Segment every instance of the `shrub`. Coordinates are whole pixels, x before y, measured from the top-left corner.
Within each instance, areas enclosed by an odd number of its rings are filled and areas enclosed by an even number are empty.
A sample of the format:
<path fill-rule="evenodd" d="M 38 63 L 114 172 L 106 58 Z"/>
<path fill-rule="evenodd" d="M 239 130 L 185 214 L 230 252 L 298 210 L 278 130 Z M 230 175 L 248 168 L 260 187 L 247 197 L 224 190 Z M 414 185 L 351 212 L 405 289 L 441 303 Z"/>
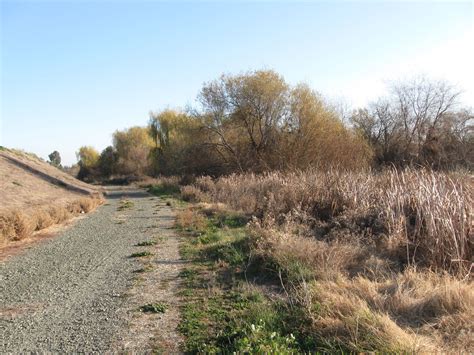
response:
<path fill-rule="evenodd" d="M 181 197 L 184 201 L 191 202 L 204 202 L 208 199 L 207 198 L 206 194 L 197 188 L 193 186 L 187 186 L 181 187 Z"/>
<path fill-rule="evenodd" d="M 186 209 L 178 212 L 177 216 L 176 223 L 178 227 L 184 230 L 203 231 L 207 226 L 207 222 L 203 215 L 196 211 L 191 208 Z"/>
<path fill-rule="evenodd" d="M 12 240 L 14 241 L 23 239 L 29 236 L 34 230 L 36 226 L 27 217 L 24 213 L 14 210 L 16 211 L 7 212 L 0 215 L 0 230 L 2 234 L 3 239 L 7 241 Z"/>

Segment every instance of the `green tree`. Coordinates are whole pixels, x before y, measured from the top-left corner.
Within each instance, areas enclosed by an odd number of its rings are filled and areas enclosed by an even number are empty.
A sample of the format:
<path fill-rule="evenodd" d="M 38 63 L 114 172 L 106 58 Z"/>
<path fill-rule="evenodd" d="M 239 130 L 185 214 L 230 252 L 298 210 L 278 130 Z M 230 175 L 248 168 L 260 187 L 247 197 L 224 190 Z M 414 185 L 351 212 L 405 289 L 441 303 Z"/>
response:
<path fill-rule="evenodd" d="M 50 154 L 48 156 L 49 159 L 51 164 L 54 166 L 59 167 L 61 166 L 61 157 L 59 152 L 55 150 Z"/>
<path fill-rule="evenodd" d="M 116 170 L 116 166 L 118 161 L 118 157 L 117 153 L 112 146 L 107 146 L 101 153 L 99 159 L 99 163 L 98 163 L 101 175 L 105 177 L 109 177 L 113 174 L 114 174 Z"/>
<path fill-rule="evenodd" d="M 199 119 L 183 112 L 172 110 L 165 110 L 151 115 L 149 123 L 149 132 L 155 141 L 155 147 L 153 153 L 154 170 L 155 174 L 162 174 L 169 175 L 174 174 L 203 173 L 209 166 L 209 162 L 212 156 L 204 144 L 205 140 L 201 129 L 202 125 Z"/>

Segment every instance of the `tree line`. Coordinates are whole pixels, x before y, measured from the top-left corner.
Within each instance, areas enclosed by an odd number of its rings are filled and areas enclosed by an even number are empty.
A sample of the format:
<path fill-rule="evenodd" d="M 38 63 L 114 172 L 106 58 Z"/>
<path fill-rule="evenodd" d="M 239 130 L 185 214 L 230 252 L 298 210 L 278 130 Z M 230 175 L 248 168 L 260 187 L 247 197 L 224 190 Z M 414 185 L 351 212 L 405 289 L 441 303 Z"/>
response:
<path fill-rule="evenodd" d="M 151 113 L 147 126 L 130 128 L 113 133 L 113 144 L 100 153 L 90 146 L 81 147 L 77 154 L 80 169 L 79 177 L 83 179 L 103 179 L 120 175 L 221 175 L 236 172 L 262 172 L 274 170 L 305 169 L 309 167 L 352 169 L 375 168 L 387 165 L 403 166 L 425 166 L 437 169 L 473 168 L 474 151 L 473 114 L 471 110 L 459 105 L 460 92 L 445 82 L 429 80 L 423 77 L 391 85 L 389 95 L 353 112 L 345 119 L 316 92 L 305 84 L 289 85 L 282 76 L 272 70 L 259 70 L 237 75 L 223 75 L 218 79 L 204 84 L 197 98 L 198 105 L 185 111 L 169 109 Z"/>

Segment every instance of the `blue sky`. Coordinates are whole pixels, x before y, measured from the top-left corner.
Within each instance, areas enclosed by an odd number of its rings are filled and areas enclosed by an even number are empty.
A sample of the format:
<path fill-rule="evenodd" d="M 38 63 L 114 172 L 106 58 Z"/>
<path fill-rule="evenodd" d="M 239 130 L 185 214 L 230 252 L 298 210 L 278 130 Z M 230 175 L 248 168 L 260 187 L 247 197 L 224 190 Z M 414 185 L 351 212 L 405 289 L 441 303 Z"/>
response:
<path fill-rule="evenodd" d="M 45 158 L 52 150 L 59 150 L 66 164 L 75 163 L 75 151 L 82 145 L 92 145 L 101 150 L 111 143 L 111 134 L 117 129 L 146 124 L 150 110 L 192 105 L 202 84 L 224 73 L 233 73 L 262 68 L 275 69 L 291 83 L 306 82 L 331 100 L 341 100 L 351 107 L 357 107 L 382 95 L 386 81 L 409 77 L 419 73 L 453 82 L 465 91 L 463 99 L 468 106 L 474 106 L 473 2 L 305 2 L 240 2 L 76 1 L 1 1 L 1 96 L 0 145 L 32 151 Z"/>

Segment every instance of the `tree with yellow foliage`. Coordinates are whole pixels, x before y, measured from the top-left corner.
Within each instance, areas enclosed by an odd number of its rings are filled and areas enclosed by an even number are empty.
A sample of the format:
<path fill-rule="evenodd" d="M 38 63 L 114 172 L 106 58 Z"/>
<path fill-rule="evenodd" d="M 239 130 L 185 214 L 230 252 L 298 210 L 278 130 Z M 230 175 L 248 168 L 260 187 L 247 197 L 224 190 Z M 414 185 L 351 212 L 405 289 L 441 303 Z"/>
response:
<path fill-rule="evenodd" d="M 98 165 L 100 156 L 99 152 L 91 146 L 82 146 L 76 154 L 78 160 L 78 164 L 80 168 L 78 175 L 78 178 L 83 179 L 90 176 L 94 175 L 96 169 Z"/>
<path fill-rule="evenodd" d="M 113 135 L 113 146 L 118 156 L 117 171 L 125 175 L 143 175 L 150 172 L 150 154 L 154 146 L 153 140 L 150 136 L 147 128 L 136 126 L 122 131 L 116 131 Z"/>

